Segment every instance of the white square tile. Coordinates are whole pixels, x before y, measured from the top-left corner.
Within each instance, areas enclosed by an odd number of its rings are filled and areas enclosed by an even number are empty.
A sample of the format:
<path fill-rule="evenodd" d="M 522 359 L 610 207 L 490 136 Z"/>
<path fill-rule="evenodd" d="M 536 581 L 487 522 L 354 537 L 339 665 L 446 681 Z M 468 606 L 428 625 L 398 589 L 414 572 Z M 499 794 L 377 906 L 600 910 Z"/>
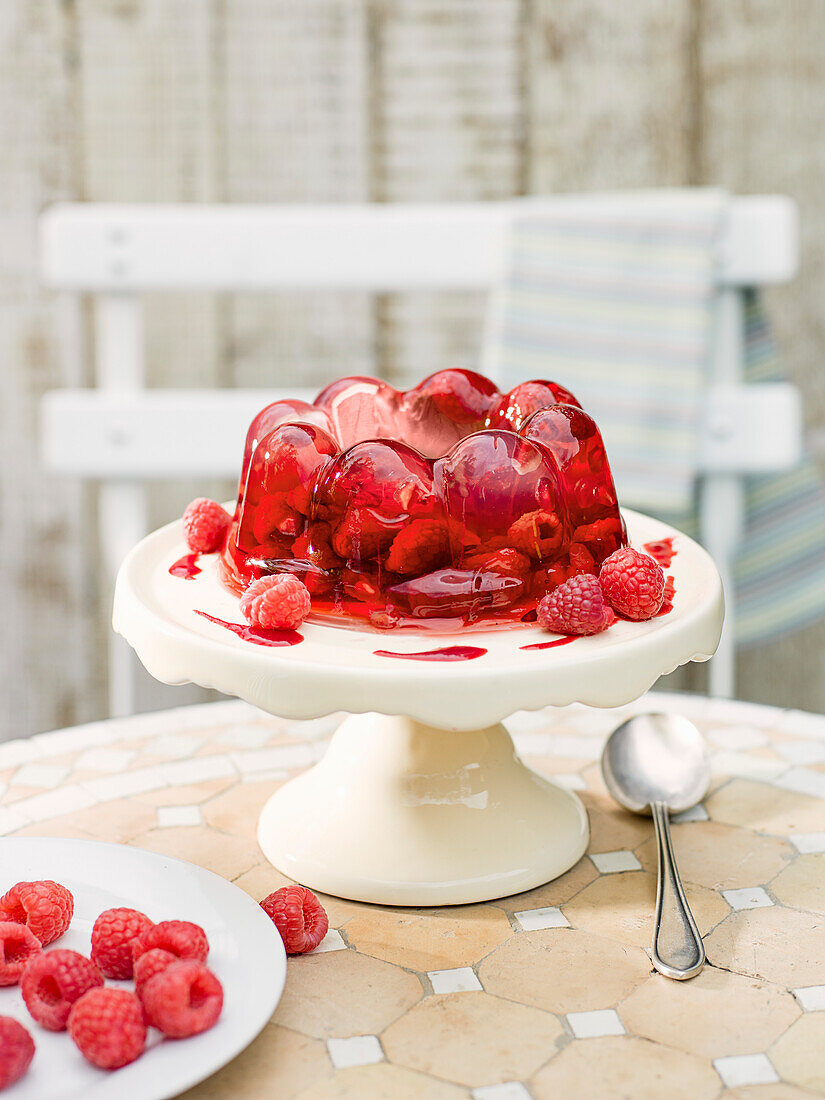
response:
<path fill-rule="evenodd" d="M 320 943 L 310 954 L 317 954 L 343 950 L 347 949 L 340 932 L 336 929 L 329 929 L 323 940 Z"/>
<path fill-rule="evenodd" d="M 709 820 L 709 816 L 707 811 L 702 804 L 697 804 L 689 809 L 673 815 L 671 819 L 673 824 L 682 824 L 692 822 Z"/>
<path fill-rule="evenodd" d="M 553 928 L 570 927 L 569 922 L 558 907 L 546 907 L 536 909 L 516 912 L 514 916 L 524 931 L 533 931 Z"/>
<path fill-rule="evenodd" d="M 11 808 L 30 822 L 38 822 L 90 807 L 99 801 L 95 796 L 77 785 L 70 785 L 14 802 Z"/>
<path fill-rule="evenodd" d="M 776 786 L 786 789 L 820 798 L 825 798 L 825 774 L 802 767 L 797 767 L 789 770 L 779 778 L 774 781 Z"/>
<path fill-rule="evenodd" d="M 729 1088 L 735 1088 L 749 1085 L 777 1083 L 779 1078 L 767 1055 L 763 1053 L 731 1056 L 718 1058 L 713 1061 L 714 1067 L 725 1085 Z"/>
<path fill-rule="evenodd" d="M 231 753 L 231 758 L 237 768 L 242 774 L 259 772 L 274 769 L 287 769 L 310 766 L 314 761 L 312 744 L 301 744 L 273 746 L 268 748 Z"/>
<path fill-rule="evenodd" d="M 67 767 L 35 763 L 28 763 L 17 769 L 11 780 L 11 784 L 15 786 L 30 787 L 48 789 L 53 789 L 59 786 L 65 779 L 71 770 Z"/>
<path fill-rule="evenodd" d="M 163 734 L 144 743 L 142 750 L 146 754 L 161 756 L 171 759 L 183 759 L 191 756 L 205 743 L 202 739 L 183 734 Z"/>
<path fill-rule="evenodd" d="M 117 774 L 107 775 L 83 782 L 80 786 L 99 800 L 110 800 L 161 789 L 170 784 L 159 767 L 151 766 Z"/>
<path fill-rule="evenodd" d="M 792 990 L 800 1006 L 806 1012 L 825 1011 L 825 985 L 814 986 L 797 988 Z"/>
<path fill-rule="evenodd" d="M 722 891 L 723 896 L 733 909 L 738 910 L 751 909 L 772 906 L 774 903 L 764 889 L 760 886 L 726 890 Z"/>
<path fill-rule="evenodd" d="M 137 755 L 134 751 L 105 747 L 95 747 L 85 751 L 75 761 L 75 769 L 87 769 L 110 773 L 123 771 Z"/>
<path fill-rule="evenodd" d="M 712 753 L 710 759 L 711 770 L 713 774 L 767 781 L 773 780 L 787 770 L 786 762 L 758 756 L 745 752 L 727 751 L 723 750 Z"/>
<path fill-rule="evenodd" d="M 343 1068 L 377 1063 L 384 1060 L 384 1055 L 378 1037 L 374 1035 L 362 1035 L 345 1038 L 335 1038 L 327 1040 L 328 1053 L 335 1068 Z"/>
<path fill-rule="evenodd" d="M 706 739 L 721 749 L 733 751 L 746 751 L 750 749 L 761 747 L 768 743 L 768 736 L 762 730 L 747 726 L 730 726 L 711 729 L 706 732 Z"/>
<path fill-rule="evenodd" d="M 237 726 L 224 729 L 219 731 L 215 739 L 220 744 L 239 749 L 257 749 L 265 745 L 273 735 L 274 731 L 268 728 L 252 726 Z"/>
<path fill-rule="evenodd" d="M 289 776 L 289 772 L 283 769 L 276 768 L 257 772 L 250 772 L 244 773 L 241 777 L 241 782 L 246 783 L 253 783 L 269 781 L 285 781 Z"/>
<path fill-rule="evenodd" d="M 530 1100 L 531 1095 L 527 1090 L 524 1085 L 515 1081 L 478 1087 L 472 1090 L 471 1095 L 474 1100 Z"/>
<path fill-rule="evenodd" d="M 235 768 L 229 757 L 219 754 L 214 754 L 160 765 L 160 769 L 167 782 L 174 786 L 181 786 L 203 782 L 219 778 L 225 778 L 235 774 Z"/>
<path fill-rule="evenodd" d="M 590 854 L 591 859 L 601 874 L 615 873 L 619 872 L 641 870 L 641 864 L 634 854 L 627 850 Z"/>
<path fill-rule="evenodd" d="M 482 986 L 471 967 L 462 967 L 458 968 L 433 971 L 428 973 L 435 994 L 442 994 L 481 990 Z"/>
<path fill-rule="evenodd" d="M 204 823 L 199 805 L 178 805 L 158 808 L 157 815 L 158 827 L 164 828 L 169 827 L 176 827 L 195 826 Z"/>
<path fill-rule="evenodd" d="M 571 773 L 556 773 L 554 774 L 548 773 L 548 778 L 569 790 L 586 790 L 587 784 L 579 773 L 573 772 Z"/>
<path fill-rule="evenodd" d="M 604 1009 L 585 1012 L 569 1013 L 566 1018 L 575 1038 L 579 1039 L 621 1035 L 625 1034 L 625 1029 L 615 1009 Z"/>
<path fill-rule="evenodd" d="M 0 836 L 7 835 L 29 824 L 29 820 L 21 815 L 13 806 L 0 806 Z"/>
<path fill-rule="evenodd" d="M 818 832 L 814 833 L 808 833 L 788 834 L 787 839 L 796 847 L 799 852 L 804 854 L 813 853 L 825 852 L 825 832 Z"/>
<path fill-rule="evenodd" d="M 790 763 L 796 765 L 816 764 L 825 761 L 825 741 L 811 740 L 801 740 L 797 741 L 777 742 L 774 747 L 776 752 Z"/>

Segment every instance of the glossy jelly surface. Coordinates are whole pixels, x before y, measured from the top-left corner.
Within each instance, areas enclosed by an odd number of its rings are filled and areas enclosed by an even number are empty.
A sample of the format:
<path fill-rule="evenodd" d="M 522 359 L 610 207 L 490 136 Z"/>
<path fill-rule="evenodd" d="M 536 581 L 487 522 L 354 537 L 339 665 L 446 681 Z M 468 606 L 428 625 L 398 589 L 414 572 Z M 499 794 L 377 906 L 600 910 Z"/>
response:
<path fill-rule="evenodd" d="M 385 631 L 424 626 L 437 631 L 528 623 L 538 599 L 573 574 L 596 571 L 605 557 L 627 542 L 607 457 L 598 428 L 569 391 L 549 381 L 529 381 L 502 395 L 488 379 L 469 371 L 447 369 L 403 393 L 374 377 L 343 378 L 325 388 L 313 404 L 279 400 L 260 412 L 250 426 L 244 451 L 238 507 L 222 561 L 223 579 L 237 592 L 262 574 L 289 570 L 302 578 L 312 594 L 312 619 Z"/>

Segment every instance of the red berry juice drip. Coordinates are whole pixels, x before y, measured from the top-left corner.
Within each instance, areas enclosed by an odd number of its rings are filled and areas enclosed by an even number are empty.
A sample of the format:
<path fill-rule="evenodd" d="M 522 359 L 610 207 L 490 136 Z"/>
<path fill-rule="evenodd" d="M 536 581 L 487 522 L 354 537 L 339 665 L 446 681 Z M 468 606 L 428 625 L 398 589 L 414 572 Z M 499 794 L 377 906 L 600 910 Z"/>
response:
<path fill-rule="evenodd" d="M 398 658 L 414 660 L 447 661 L 472 660 L 487 654 L 486 648 L 471 646 L 452 646 L 432 650 L 410 653 L 405 653 L 383 650 L 374 651 L 374 655 L 393 658 Z"/>
<path fill-rule="evenodd" d="M 244 640 L 258 645 L 276 647 L 297 645 L 305 639 L 298 631 L 268 629 L 225 621 L 197 609 L 195 613 L 218 625 L 222 626 Z"/>
<path fill-rule="evenodd" d="M 199 553 L 192 553 L 183 556 L 171 565 L 168 571 L 170 575 L 186 579 L 192 579 L 203 571 L 197 565 L 199 558 Z"/>
<path fill-rule="evenodd" d="M 677 552 L 673 546 L 673 536 L 662 539 L 649 542 L 644 544 L 643 549 L 648 555 L 654 558 L 663 569 L 668 569 Z"/>
<path fill-rule="evenodd" d="M 656 617 L 662 616 L 670 613 L 673 609 L 673 601 L 675 594 L 675 585 L 674 578 L 670 575 L 666 577 L 665 583 L 663 603 Z"/>
<path fill-rule="evenodd" d="M 519 647 L 523 650 L 539 650 L 550 649 L 569 644 L 577 640 L 578 635 L 572 635 L 568 636 L 564 636 L 558 639 L 542 643 L 537 643 Z"/>

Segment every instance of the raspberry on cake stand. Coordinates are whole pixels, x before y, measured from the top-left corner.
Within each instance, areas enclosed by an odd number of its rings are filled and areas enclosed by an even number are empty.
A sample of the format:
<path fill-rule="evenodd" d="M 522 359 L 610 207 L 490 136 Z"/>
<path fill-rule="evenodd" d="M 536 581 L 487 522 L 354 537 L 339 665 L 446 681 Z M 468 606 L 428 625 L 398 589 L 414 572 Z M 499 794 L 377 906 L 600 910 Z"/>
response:
<path fill-rule="evenodd" d="M 199 574 L 184 579 L 168 570 L 186 552 L 179 521 L 157 531 L 134 548 L 119 571 L 113 621 L 154 677 L 169 684 L 192 682 L 241 698 L 276 716 L 303 720 L 348 711 L 321 762 L 275 791 L 261 814 L 258 838 L 266 857 L 284 874 L 314 889 L 355 900 L 388 904 L 423 906 L 476 902 L 527 890 L 564 873 L 583 855 L 588 841 L 588 818 L 578 797 L 523 765 L 501 720 L 516 711 L 578 702 L 606 708 L 634 701 L 662 675 L 685 663 L 709 659 L 718 644 L 723 615 L 722 585 L 712 560 L 693 540 L 660 522 L 629 510 L 625 514 L 632 546 L 672 541 L 672 609 L 647 622 L 618 621 L 604 633 L 547 648 L 534 648 L 555 639 L 535 626 L 445 635 L 424 630 L 379 632 L 305 623 L 290 644 L 275 647 L 253 644 L 220 624 L 241 622 L 237 598 L 219 582 L 215 557 L 201 557 Z M 458 649 L 451 660 L 404 659 L 434 649 Z"/>

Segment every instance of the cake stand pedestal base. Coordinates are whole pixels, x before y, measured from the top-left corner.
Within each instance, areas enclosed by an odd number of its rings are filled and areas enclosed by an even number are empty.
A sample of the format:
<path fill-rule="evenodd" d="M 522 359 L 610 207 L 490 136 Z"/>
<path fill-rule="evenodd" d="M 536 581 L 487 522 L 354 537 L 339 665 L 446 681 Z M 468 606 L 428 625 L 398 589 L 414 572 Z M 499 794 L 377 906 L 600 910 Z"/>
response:
<path fill-rule="evenodd" d="M 258 839 L 265 856 L 283 874 L 319 891 L 358 901 L 395 905 L 434 906 L 479 902 L 531 889 L 566 872 L 584 854 L 589 836 L 587 816 L 578 797 L 525 767 L 517 756 L 510 735 L 501 724 L 474 731 L 444 731 L 404 717 L 370 714 L 349 716 L 337 730 L 323 759 L 312 769 L 286 784 L 268 800 L 259 822 Z"/>

